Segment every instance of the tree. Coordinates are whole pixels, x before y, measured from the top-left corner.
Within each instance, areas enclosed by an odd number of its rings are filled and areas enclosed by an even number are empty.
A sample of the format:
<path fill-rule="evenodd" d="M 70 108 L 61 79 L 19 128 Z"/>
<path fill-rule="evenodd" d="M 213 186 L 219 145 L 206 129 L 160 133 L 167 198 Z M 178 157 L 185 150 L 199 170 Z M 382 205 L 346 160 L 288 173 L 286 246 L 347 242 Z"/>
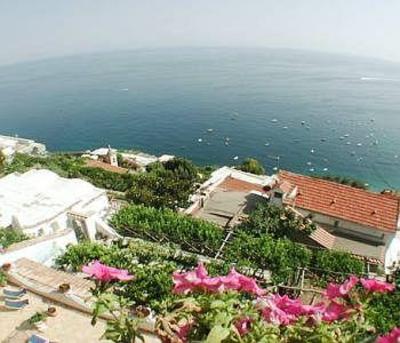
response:
<path fill-rule="evenodd" d="M 177 177 L 186 179 L 191 180 L 196 180 L 198 176 L 198 172 L 196 166 L 190 161 L 183 158 L 175 158 L 173 159 L 168 161 L 164 163 L 163 164 L 165 170 L 168 170 L 173 172 Z"/>
<path fill-rule="evenodd" d="M 261 163 L 257 160 L 252 158 L 247 158 L 238 168 L 243 171 L 258 175 L 261 175 L 265 173 L 265 170 Z"/>
<path fill-rule="evenodd" d="M 317 228 L 309 219 L 297 216 L 294 212 L 289 209 L 268 203 L 264 204 L 259 204 L 258 206 L 240 226 L 240 229 L 250 233 L 255 236 L 269 235 L 275 238 L 282 238 L 297 239 L 299 233 L 309 234 Z"/>

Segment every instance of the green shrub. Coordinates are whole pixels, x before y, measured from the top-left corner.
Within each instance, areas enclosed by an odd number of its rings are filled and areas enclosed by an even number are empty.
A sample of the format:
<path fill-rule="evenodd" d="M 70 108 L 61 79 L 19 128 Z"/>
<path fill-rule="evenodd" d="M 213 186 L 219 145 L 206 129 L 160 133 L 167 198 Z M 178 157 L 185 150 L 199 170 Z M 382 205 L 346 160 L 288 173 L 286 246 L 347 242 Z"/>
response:
<path fill-rule="evenodd" d="M 395 280 L 396 288 L 395 292 L 384 294 L 380 294 L 375 296 L 370 302 L 366 317 L 377 330 L 381 334 L 389 332 L 393 327 L 400 326 L 400 312 L 399 308 L 400 300 L 400 267 L 394 272 L 393 276 Z"/>
<path fill-rule="evenodd" d="M 300 233 L 306 235 L 310 234 L 316 228 L 314 224 L 305 218 L 297 217 L 295 213 L 289 209 L 268 203 L 264 204 L 259 204 L 255 210 L 251 212 L 249 216 L 239 227 L 241 229 L 254 236 L 269 235 L 275 238 L 288 238 L 293 239 L 297 237 Z"/>
<path fill-rule="evenodd" d="M 147 167 L 147 173 L 137 175 L 133 184 L 127 193 L 127 199 L 135 204 L 143 204 L 147 206 L 158 208 L 168 208 L 175 209 L 179 207 L 187 207 L 189 204 L 189 198 L 195 189 L 194 186 L 199 178 L 197 167 L 189 161 L 181 158 L 176 158 L 164 163 L 157 162 L 152 164 Z"/>
<path fill-rule="evenodd" d="M 61 268 L 67 270 L 71 270 L 75 272 L 81 271 L 82 266 L 87 264 L 95 260 L 99 260 L 106 264 L 109 264 L 115 261 L 113 257 L 117 250 L 117 248 L 109 247 L 101 243 L 92 242 L 86 241 L 88 242 L 82 242 L 76 245 L 72 245 L 61 255 L 56 259 L 55 263 L 56 267 Z"/>
<path fill-rule="evenodd" d="M 265 235 L 259 237 L 255 237 L 243 231 L 238 233 L 225 249 L 223 258 L 230 262 L 236 262 L 240 265 L 247 265 L 256 269 L 271 270 L 274 281 L 280 283 L 280 282 L 287 283 L 288 279 L 296 272 L 299 267 L 309 266 L 311 260 L 312 254 L 310 250 L 287 239 L 280 239 L 276 240 L 269 236 Z"/>
<path fill-rule="evenodd" d="M 112 217 L 110 223 L 121 235 L 157 241 L 172 242 L 180 246 L 182 249 L 198 253 L 209 254 L 214 254 L 220 246 L 225 235 L 224 231 L 214 224 L 195 218 L 180 214 L 168 209 L 157 210 L 155 208 L 138 205 L 132 205 L 122 209 Z"/>
<path fill-rule="evenodd" d="M 248 158 L 244 160 L 244 161 L 240 166 L 239 164 L 238 169 L 242 170 L 242 171 L 258 175 L 262 175 L 265 174 L 265 170 L 261 163 L 257 160 L 252 158 Z"/>
<path fill-rule="evenodd" d="M 0 246 L 4 248 L 6 248 L 16 243 L 29 239 L 30 238 L 21 231 L 17 229 L 13 229 L 9 228 L 5 229 L 6 228 L 0 228 Z"/>
<path fill-rule="evenodd" d="M 28 322 L 30 325 L 34 325 L 35 324 L 43 321 L 47 319 L 48 315 L 46 313 L 42 312 L 36 312 L 35 314 L 31 316 L 28 320 Z"/>
<path fill-rule="evenodd" d="M 314 250 L 313 257 L 312 267 L 320 270 L 314 271 L 322 281 L 330 281 L 333 277 L 335 282 L 342 281 L 350 274 L 361 275 L 364 273 L 365 267 L 364 262 L 348 253 L 349 252 L 330 250 L 321 250 L 317 249 L 319 250 Z"/>

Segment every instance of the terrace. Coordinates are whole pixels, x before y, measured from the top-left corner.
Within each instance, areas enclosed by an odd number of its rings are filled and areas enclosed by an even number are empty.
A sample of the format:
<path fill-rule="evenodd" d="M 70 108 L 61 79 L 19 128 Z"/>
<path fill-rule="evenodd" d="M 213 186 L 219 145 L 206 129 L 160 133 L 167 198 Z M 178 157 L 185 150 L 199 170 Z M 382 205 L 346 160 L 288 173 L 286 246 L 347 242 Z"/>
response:
<path fill-rule="evenodd" d="M 267 194 L 264 190 L 264 185 L 270 184 L 270 178 L 267 176 L 258 176 L 247 173 L 232 168 L 224 167 L 213 173 L 210 179 L 201 186 L 197 194 L 193 196 L 193 204 L 190 208 L 186 210 L 187 214 L 210 221 L 222 227 L 232 227 L 237 224 L 253 210 L 254 210 L 258 203 L 267 201 Z"/>
<path fill-rule="evenodd" d="M 105 321 L 100 319 L 94 328 L 91 324 L 91 297 L 90 288 L 94 286 L 92 281 L 86 279 L 80 274 L 74 274 L 58 271 L 22 257 L 13 264 L 7 273 L 8 281 L 11 285 L 25 288 L 29 292 L 23 297 L 29 299 L 29 304 L 20 310 L 6 310 L 3 305 L 0 309 L 1 316 L 0 327 L 0 341 L 17 343 L 26 341 L 34 333 L 44 336 L 52 342 L 76 342 L 78 337 L 80 342 L 108 342 L 100 338 L 105 329 Z M 43 327 L 39 329 L 31 325 L 26 321 L 34 314 L 38 312 L 46 312 L 49 307 L 56 307 L 56 316 L 47 318 Z M 66 293 L 61 293 L 58 287 L 62 284 L 68 284 L 71 289 Z M 145 342 L 152 343 L 159 341 L 147 333 Z"/>
<path fill-rule="evenodd" d="M 258 203 L 266 200 L 262 195 L 262 188 L 247 182 L 238 180 L 232 178 L 228 178 L 223 182 L 210 194 L 209 200 L 205 202 L 204 207 L 200 208 L 194 215 L 195 216 L 215 223 L 223 227 L 234 227 L 244 217 L 254 210 Z"/>

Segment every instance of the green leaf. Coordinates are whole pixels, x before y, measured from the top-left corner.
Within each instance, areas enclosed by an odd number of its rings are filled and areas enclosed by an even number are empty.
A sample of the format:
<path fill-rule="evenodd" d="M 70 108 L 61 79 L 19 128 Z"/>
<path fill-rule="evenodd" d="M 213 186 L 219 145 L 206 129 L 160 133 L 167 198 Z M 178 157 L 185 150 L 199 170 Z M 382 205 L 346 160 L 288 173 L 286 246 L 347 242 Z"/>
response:
<path fill-rule="evenodd" d="M 205 343 L 219 343 L 221 342 L 228 337 L 230 332 L 229 330 L 230 329 L 224 328 L 220 325 L 218 325 L 213 327 L 208 335 L 206 340 Z"/>

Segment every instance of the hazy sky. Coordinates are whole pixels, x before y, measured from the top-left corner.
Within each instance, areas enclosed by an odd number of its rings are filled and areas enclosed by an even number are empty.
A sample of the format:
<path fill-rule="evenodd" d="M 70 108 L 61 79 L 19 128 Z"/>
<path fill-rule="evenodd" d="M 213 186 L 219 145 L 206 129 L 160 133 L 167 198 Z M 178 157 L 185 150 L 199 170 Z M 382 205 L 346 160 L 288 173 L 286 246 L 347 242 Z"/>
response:
<path fill-rule="evenodd" d="M 0 64 L 10 63 L 33 59 L 90 52 L 151 47 L 180 46 L 256 46 L 310 49 L 383 58 L 400 62 L 400 0 L 132 0 L 0 0 Z"/>

